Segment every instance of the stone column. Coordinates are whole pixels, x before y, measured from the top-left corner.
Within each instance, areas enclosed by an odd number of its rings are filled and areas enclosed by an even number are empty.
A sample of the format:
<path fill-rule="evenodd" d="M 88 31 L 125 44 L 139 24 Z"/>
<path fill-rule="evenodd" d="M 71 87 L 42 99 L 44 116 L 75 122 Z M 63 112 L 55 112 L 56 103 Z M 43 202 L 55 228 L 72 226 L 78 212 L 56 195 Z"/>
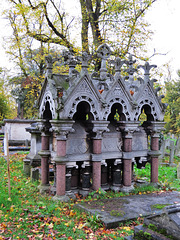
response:
<path fill-rule="evenodd" d="M 56 165 L 56 194 L 53 198 L 54 200 L 67 201 L 70 199 L 68 198 L 70 197 L 66 196 L 66 164 L 68 160 L 66 156 L 66 143 L 68 135 L 69 132 L 73 132 L 73 130 L 72 126 L 74 122 L 75 121 L 63 120 L 51 120 L 52 130 L 56 135 L 56 155 L 54 159 L 53 160 L 55 161 Z"/>
<path fill-rule="evenodd" d="M 137 129 L 138 125 L 139 127 L 139 122 L 127 121 L 123 121 L 119 122 L 120 126 L 119 126 L 122 132 L 123 136 L 123 186 L 121 190 L 121 191 L 128 192 L 132 191 L 133 190 L 132 181 L 132 160 L 133 156 L 132 149 L 132 140 L 133 134 Z"/>
<path fill-rule="evenodd" d="M 158 164 L 159 166 L 158 159 L 159 154 L 160 156 L 159 145 L 159 136 L 162 129 L 163 131 L 165 122 L 151 122 L 151 131 L 150 129 L 151 135 L 151 150 L 149 154 L 150 154 L 151 158 L 151 182 L 153 183 L 157 183 L 158 181 Z"/>
<path fill-rule="evenodd" d="M 92 186 L 93 190 L 98 190 L 101 186 L 101 172 L 102 150 L 102 136 L 103 132 L 108 131 L 108 129 L 107 127 L 109 123 L 109 121 L 92 121 L 93 127 L 92 131 L 97 135 L 93 138 L 93 146 L 92 163 L 92 174 L 93 172 L 92 179 Z"/>
<path fill-rule="evenodd" d="M 98 190 L 101 186 L 101 151 L 102 139 L 93 139 L 93 154 L 97 155 L 96 156 L 96 160 L 95 158 L 93 162 L 92 163 L 92 167 L 93 177 L 92 175 L 93 180 L 93 184 L 92 186 L 93 190 Z"/>
<path fill-rule="evenodd" d="M 41 193 L 47 192 L 50 190 L 49 177 L 49 159 L 50 155 L 49 146 L 49 140 L 50 136 L 49 129 L 49 125 L 47 121 L 43 119 L 41 120 L 37 120 L 38 124 L 38 128 L 41 132 L 41 151 L 38 153 L 41 157 L 41 184 L 39 187 Z"/>
<path fill-rule="evenodd" d="M 132 173 L 132 160 L 129 156 L 129 159 L 127 154 L 124 156 L 126 156 L 123 160 L 123 185 L 126 187 L 131 187 Z M 128 153 L 131 152 L 132 152 L 132 136 L 130 135 L 126 135 L 124 141 L 124 152 Z"/>

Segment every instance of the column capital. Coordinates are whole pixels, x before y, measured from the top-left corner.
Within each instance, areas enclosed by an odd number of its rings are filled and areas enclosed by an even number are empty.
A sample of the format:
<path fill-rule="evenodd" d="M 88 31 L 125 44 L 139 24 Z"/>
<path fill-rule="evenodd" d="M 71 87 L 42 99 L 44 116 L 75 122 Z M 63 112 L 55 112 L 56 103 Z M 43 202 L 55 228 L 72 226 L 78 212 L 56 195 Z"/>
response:
<path fill-rule="evenodd" d="M 51 127 L 50 131 L 55 133 L 56 135 L 57 140 L 67 140 L 67 137 L 70 132 L 74 132 L 75 131 L 72 127 L 74 123 L 74 121 L 70 120 L 51 120 L 50 122 L 52 127 Z"/>
<path fill-rule="evenodd" d="M 149 131 L 151 136 L 154 137 L 159 137 L 160 132 L 166 128 L 164 128 L 165 122 L 151 122 L 151 124 L 148 128 Z"/>
<path fill-rule="evenodd" d="M 27 132 L 31 133 L 32 134 L 40 134 L 41 133 L 39 129 L 38 128 L 38 123 L 36 122 L 37 123 L 32 123 L 30 127 L 25 128 Z"/>
<path fill-rule="evenodd" d="M 48 121 L 45 119 L 37 119 L 36 121 L 37 125 L 37 129 L 42 133 L 40 134 L 48 135 L 49 133 L 50 125 L 49 121 Z"/>
<path fill-rule="evenodd" d="M 125 138 L 132 138 L 133 133 L 136 131 L 138 131 L 138 127 L 140 124 L 140 122 L 138 121 L 118 121 L 117 123 L 119 128 L 124 135 L 125 133 Z"/>
<path fill-rule="evenodd" d="M 91 121 L 92 125 L 92 132 L 93 132 L 97 135 L 93 138 L 96 139 L 102 139 L 102 136 L 104 132 L 109 132 L 108 126 L 110 122 L 108 121 Z"/>

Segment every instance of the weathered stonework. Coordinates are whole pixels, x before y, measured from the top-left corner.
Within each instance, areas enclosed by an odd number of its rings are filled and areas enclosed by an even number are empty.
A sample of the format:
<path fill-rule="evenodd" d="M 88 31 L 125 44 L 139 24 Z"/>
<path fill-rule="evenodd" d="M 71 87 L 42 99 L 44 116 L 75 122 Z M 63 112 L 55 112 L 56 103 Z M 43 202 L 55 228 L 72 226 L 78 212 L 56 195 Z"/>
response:
<path fill-rule="evenodd" d="M 83 53 L 81 58 L 73 55 L 72 51 L 64 53 L 66 61 L 63 63 L 69 65 L 69 75 L 53 74 L 52 67 L 55 60 L 50 56 L 46 57 L 47 65 L 47 72 L 38 102 L 39 112 L 39 118 L 49 124 L 48 131 L 52 145 L 49 149 L 50 153 L 50 162 L 54 164 L 56 171 L 56 199 L 67 199 L 62 197 L 74 191 L 85 194 L 91 188 L 96 190 L 100 187 L 106 189 L 123 190 L 128 191 L 132 189 L 132 171 L 134 163 L 139 167 L 144 167 L 148 160 L 152 163 L 151 182 L 158 182 L 158 168 L 157 164 L 159 151 L 157 141 L 160 132 L 163 127 L 163 119 L 166 105 L 161 102 L 162 96 L 158 96 L 159 88 L 154 90 L 153 83 L 155 81 L 150 79 L 149 70 L 157 66 L 147 63 L 143 66 L 134 67 L 135 60 L 130 55 L 128 60 L 122 60 L 118 57 L 109 62 L 115 66 L 115 75 L 108 74 L 107 62 L 111 55 L 110 47 L 106 44 L 102 44 L 97 50 L 97 54 L 101 59 L 101 66 L 99 72 L 88 73 L 88 62 L 90 58 L 87 53 Z M 134 72 L 138 72 L 138 68 L 144 69 L 144 75 L 134 79 Z M 141 125 L 139 121 L 139 117 L 143 111 L 148 119 Z M 78 72 L 75 68 L 80 59 L 82 64 L 81 72 Z M 152 138 L 151 145 L 151 149 L 148 149 L 148 135 Z M 126 65 L 126 75 L 121 74 L 123 65 Z M 39 128 L 41 132 L 46 130 L 42 128 Z"/>

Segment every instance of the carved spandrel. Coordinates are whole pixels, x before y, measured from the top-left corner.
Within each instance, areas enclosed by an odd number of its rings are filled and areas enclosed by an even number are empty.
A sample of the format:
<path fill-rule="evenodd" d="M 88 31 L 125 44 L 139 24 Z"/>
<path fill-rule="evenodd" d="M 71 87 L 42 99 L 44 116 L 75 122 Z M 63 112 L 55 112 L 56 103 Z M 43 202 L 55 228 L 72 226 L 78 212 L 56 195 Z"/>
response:
<path fill-rule="evenodd" d="M 143 99 L 144 98 L 153 98 L 153 95 L 149 88 L 150 87 L 146 87 L 144 90 L 141 98 Z"/>
<path fill-rule="evenodd" d="M 76 90 L 78 92 L 85 92 L 90 93 L 91 91 L 89 88 L 89 87 L 86 81 L 84 79 L 80 84 Z"/>

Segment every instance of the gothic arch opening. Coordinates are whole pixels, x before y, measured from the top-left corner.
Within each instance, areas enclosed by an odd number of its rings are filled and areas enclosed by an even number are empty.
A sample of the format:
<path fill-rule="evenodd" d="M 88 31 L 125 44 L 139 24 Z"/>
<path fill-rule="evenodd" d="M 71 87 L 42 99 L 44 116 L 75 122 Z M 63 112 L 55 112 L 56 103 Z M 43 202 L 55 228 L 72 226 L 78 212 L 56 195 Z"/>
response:
<path fill-rule="evenodd" d="M 85 102 L 87 101 L 83 101 L 79 103 L 78 104 L 76 110 L 76 112 L 73 117 L 73 120 L 78 121 L 89 121 L 94 119 L 92 113 L 90 111 L 90 107 L 89 103 Z"/>
<path fill-rule="evenodd" d="M 117 121 L 126 121 L 126 118 L 123 112 L 122 112 L 123 110 L 122 105 L 118 103 L 114 103 L 111 108 L 111 112 L 108 117 L 108 121 L 112 122 Z"/>
<path fill-rule="evenodd" d="M 45 107 L 45 111 L 43 113 L 43 119 L 50 120 L 52 120 L 52 113 L 50 109 L 50 105 L 49 101 L 46 101 Z"/>
<path fill-rule="evenodd" d="M 141 109 L 141 113 L 138 119 L 142 124 L 145 122 L 149 122 L 154 121 L 154 118 L 151 111 L 151 107 L 149 105 L 145 104 L 146 105 L 143 105 Z"/>

